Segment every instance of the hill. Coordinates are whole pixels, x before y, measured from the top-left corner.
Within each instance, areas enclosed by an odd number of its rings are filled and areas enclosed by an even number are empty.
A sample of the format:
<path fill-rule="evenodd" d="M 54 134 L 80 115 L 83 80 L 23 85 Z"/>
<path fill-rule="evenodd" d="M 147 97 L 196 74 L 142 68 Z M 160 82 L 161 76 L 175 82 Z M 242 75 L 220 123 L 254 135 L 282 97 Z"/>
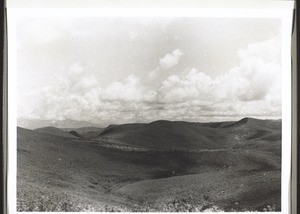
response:
<path fill-rule="evenodd" d="M 69 132 L 69 133 L 72 132 L 74 133 L 75 132 L 80 136 L 87 139 L 91 139 L 95 138 L 102 133 L 104 129 L 103 128 L 95 127 L 82 127 L 78 128 L 63 128 L 62 130 Z"/>
<path fill-rule="evenodd" d="M 222 149 L 227 148 L 249 146 L 248 144 L 251 140 L 252 146 L 259 146 L 259 141 L 263 144 L 271 144 L 275 141 L 278 143 L 281 139 L 281 121 L 267 120 L 262 120 L 250 118 L 245 118 L 239 121 L 235 122 L 203 123 L 195 123 L 179 121 L 157 121 L 147 124 L 131 124 L 115 125 L 107 127 L 99 136 L 98 139 L 119 144 L 131 145 L 155 149 L 167 150 L 206 149 Z"/>
<path fill-rule="evenodd" d="M 229 140 L 231 136 L 227 136 L 225 130 L 218 130 L 218 133 L 212 128 L 203 126 L 197 123 L 180 122 L 162 121 L 156 121 L 148 124 L 133 124 L 117 125 L 106 128 L 100 135 L 98 139 L 107 140 L 111 142 L 115 142 L 121 144 L 126 144 L 149 148 L 165 150 L 173 150 L 180 149 L 178 150 L 191 149 L 207 149 L 226 148 L 226 144 Z"/>
<path fill-rule="evenodd" d="M 47 127 L 43 129 L 31 130 L 18 127 L 17 132 L 17 205 L 18 211 L 86 211 L 96 212 L 121 211 L 127 212 L 138 211 L 221 211 L 263 211 L 270 206 L 273 211 L 280 211 L 281 154 L 279 148 L 281 148 L 281 121 L 265 121 L 248 119 L 239 121 L 215 125 L 199 123 L 192 123 L 180 121 L 157 121 L 147 124 L 134 124 L 112 125 L 103 130 L 89 128 L 75 129 L 77 134 L 91 132 L 98 133 L 96 138 L 92 139 L 73 137 L 68 131 Z M 128 149 L 127 144 L 133 148 L 144 148 L 140 150 Z"/>
<path fill-rule="evenodd" d="M 52 127 L 43 127 L 45 128 L 39 128 L 34 130 L 37 132 L 43 133 L 47 134 L 57 136 L 69 138 L 78 138 L 74 135 L 69 133 L 58 128 Z"/>
<path fill-rule="evenodd" d="M 281 127 L 281 120 L 265 120 L 247 117 L 235 122 L 232 122 L 224 126 L 224 128 L 243 127 L 253 128 L 260 129 L 280 129 Z"/>
<path fill-rule="evenodd" d="M 259 172 L 254 175 L 235 174 L 233 177 L 231 171 L 226 171 L 222 173 L 216 172 L 208 172 L 197 174 L 186 175 L 136 182 L 132 184 L 125 185 L 116 191 L 117 193 L 151 205 L 151 207 L 160 208 L 170 211 L 184 211 L 188 208 L 192 211 L 229 211 L 238 210 L 242 211 L 257 210 L 261 210 L 267 206 L 265 198 L 266 194 L 269 198 L 268 201 L 274 204 L 280 201 L 280 171 Z M 189 191 L 182 191 L 183 187 L 187 190 L 193 190 L 193 192 Z M 162 196 L 161 192 L 165 193 Z"/>
<path fill-rule="evenodd" d="M 281 131 L 282 127 L 281 124 L 281 120 L 261 120 L 253 118 L 245 118 L 241 120 L 223 127 L 227 132 L 230 135 L 234 136 L 235 140 L 236 141 L 232 141 L 231 146 L 234 148 L 241 148 L 256 149 L 262 151 L 271 152 L 276 154 L 280 156 L 281 154 Z"/>
<path fill-rule="evenodd" d="M 19 127 L 23 127 L 29 129 L 35 129 L 44 127 L 48 127 L 65 128 L 72 128 L 91 127 L 97 127 L 100 125 L 89 122 L 83 121 L 78 121 L 69 119 L 59 120 L 50 120 L 32 119 L 28 119 L 20 118 L 17 120 L 17 124 Z"/>

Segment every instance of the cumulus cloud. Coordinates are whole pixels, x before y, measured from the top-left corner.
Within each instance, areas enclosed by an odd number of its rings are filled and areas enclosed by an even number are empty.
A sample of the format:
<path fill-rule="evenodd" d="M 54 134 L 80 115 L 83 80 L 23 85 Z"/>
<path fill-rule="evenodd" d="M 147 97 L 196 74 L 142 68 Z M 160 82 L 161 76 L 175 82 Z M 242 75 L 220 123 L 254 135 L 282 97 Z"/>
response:
<path fill-rule="evenodd" d="M 170 76 L 163 82 L 161 87 L 158 91 L 158 98 L 159 102 L 169 104 L 176 106 L 180 103 L 190 103 L 191 106 L 199 106 L 193 110 L 186 111 L 185 113 L 194 113 L 195 118 L 199 114 L 215 115 L 223 114 L 258 115 L 275 115 L 279 116 L 281 112 L 281 74 L 279 38 L 275 38 L 270 40 L 258 43 L 248 45 L 248 47 L 239 51 L 238 53 L 240 60 L 240 64 L 223 75 L 214 78 L 203 72 L 193 69 L 183 76 L 174 75 Z"/>
<path fill-rule="evenodd" d="M 157 67 L 153 70 L 150 72 L 149 73 L 148 77 L 152 80 L 156 78 L 158 75 L 160 70 L 159 66 Z"/>
<path fill-rule="evenodd" d="M 281 100 L 281 82 L 280 43 L 280 39 L 277 37 L 263 42 L 251 44 L 245 49 L 239 51 L 238 54 L 241 61 L 239 65 L 234 68 L 223 78 L 228 81 L 235 78 L 238 81 L 232 81 L 231 87 L 229 84 L 223 84 L 236 93 L 233 94 L 243 101 L 259 100 L 263 100 L 271 96 L 276 100 Z"/>
<path fill-rule="evenodd" d="M 159 90 L 159 94 L 158 97 L 160 102 L 165 102 L 169 103 L 176 102 L 174 103 L 180 102 L 184 102 L 189 100 L 198 99 L 202 99 L 208 95 L 211 90 L 213 82 L 212 78 L 208 76 L 203 72 L 199 72 L 195 69 L 192 69 L 188 74 L 181 78 L 176 75 L 169 76 L 164 82 L 163 80 L 162 86 Z"/>
<path fill-rule="evenodd" d="M 149 72 L 149 78 L 153 80 L 154 79 L 156 78 L 161 70 L 167 70 L 177 65 L 178 64 L 181 57 L 184 53 L 179 49 L 177 49 L 170 53 L 167 53 L 164 57 L 159 59 L 159 66 L 156 67 L 156 68 Z"/>
<path fill-rule="evenodd" d="M 62 119 L 67 118 L 77 120 L 87 120 L 97 122 L 101 121 L 118 122 L 124 120 L 130 115 L 132 120 L 134 112 L 140 109 L 145 109 L 146 102 L 152 102 L 155 98 L 155 92 L 145 89 L 141 83 L 139 78 L 134 75 L 130 75 L 121 81 L 115 81 L 105 87 L 101 87 L 97 78 L 92 74 L 85 70 L 80 64 L 76 63 L 71 65 L 68 71 L 57 77 L 55 82 L 50 86 L 28 91 L 19 92 L 19 101 L 18 116 L 21 118 L 58 119 Z"/>
<path fill-rule="evenodd" d="M 197 121 L 206 119 L 208 120 L 219 118 L 225 119 L 239 116 L 281 116 L 281 82 L 280 43 L 278 37 L 267 41 L 251 44 L 238 51 L 239 64 L 221 75 L 214 77 L 202 71 L 193 68 L 184 74 L 171 75 L 161 82 L 156 90 L 143 84 L 143 80 L 132 74 L 121 80 L 112 82 L 106 86 L 101 86 L 99 80 L 82 65 L 78 63 L 71 64 L 67 72 L 62 73 L 52 85 L 35 90 L 19 92 L 19 117 L 32 117 L 44 119 L 57 119 L 68 118 L 76 120 L 88 120 L 93 122 L 106 121 L 110 123 L 141 122 L 163 119 Z M 160 59 L 160 64 L 153 72 L 153 78 L 161 68 L 166 69 L 176 65 L 183 53 L 178 49 Z"/>
<path fill-rule="evenodd" d="M 178 64 L 178 63 L 180 59 L 183 54 L 183 52 L 179 49 L 174 50 L 172 53 L 170 53 L 166 54 L 163 58 L 160 58 L 159 61 L 160 66 L 164 69 L 169 69 L 173 67 Z"/>
<path fill-rule="evenodd" d="M 262 42 L 249 44 L 246 49 L 242 49 L 238 51 L 238 55 L 240 59 L 255 58 L 259 58 L 267 62 L 274 62 L 278 63 L 280 60 L 281 50 L 279 37 L 275 37 L 268 40 Z"/>
<path fill-rule="evenodd" d="M 129 75 L 128 77 L 123 80 L 125 81 L 119 82 L 114 82 L 105 89 L 103 90 L 101 94 L 101 98 L 104 100 L 114 101 L 135 102 L 142 102 L 148 99 L 149 98 L 148 94 L 149 92 L 141 85 L 140 80 L 139 78 L 134 75 Z"/>

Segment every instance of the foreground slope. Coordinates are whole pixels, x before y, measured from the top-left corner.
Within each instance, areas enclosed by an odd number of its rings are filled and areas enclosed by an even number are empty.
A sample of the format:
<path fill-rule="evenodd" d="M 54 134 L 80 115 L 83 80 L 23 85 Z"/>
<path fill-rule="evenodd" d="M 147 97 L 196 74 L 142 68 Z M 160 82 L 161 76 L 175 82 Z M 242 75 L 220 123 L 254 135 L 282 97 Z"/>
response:
<path fill-rule="evenodd" d="M 228 170 L 221 173 L 219 171 L 197 174 L 185 175 L 137 182 L 126 185 L 116 191 L 119 195 L 125 195 L 130 198 L 138 201 L 142 204 L 147 204 L 157 209 L 171 207 L 171 211 L 186 211 L 182 208 L 191 204 L 197 205 L 189 208 L 195 211 L 203 211 L 211 205 L 217 205 L 216 209 L 227 211 L 248 211 L 254 208 L 253 210 L 262 210 L 270 204 L 272 205 L 277 204 L 280 199 L 280 171 L 256 172 L 251 175 Z M 268 197 L 268 204 L 266 204 L 265 197 Z M 177 203 L 177 210 L 174 206 L 174 203 Z"/>

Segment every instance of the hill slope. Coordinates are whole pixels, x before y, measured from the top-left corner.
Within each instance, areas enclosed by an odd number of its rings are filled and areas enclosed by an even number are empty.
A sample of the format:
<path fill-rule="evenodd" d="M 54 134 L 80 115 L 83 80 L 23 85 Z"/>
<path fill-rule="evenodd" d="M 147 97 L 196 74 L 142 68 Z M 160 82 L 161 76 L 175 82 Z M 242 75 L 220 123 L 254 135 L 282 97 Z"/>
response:
<path fill-rule="evenodd" d="M 241 120 L 223 127 L 226 130 L 228 134 L 233 136 L 235 140 L 231 142 L 231 148 L 256 149 L 262 151 L 271 152 L 277 154 L 279 157 L 281 154 L 281 131 L 282 127 L 281 124 L 281 120 L 262 120 L 251 118 L 245 118 Z"/>
<path fill-rule="evenodd" d="M 67 132 L 59 129 L 46 129 L 30 130 L 22 128 L 17 128 L 17 167 L 17 181 L 18 211 L 159 211 L 188 211 L 191 207 L 203 211 L 213 209 L 216 205 L 220 210 L 248 211 L 263 210 L 270 204 L 276 211 L 280 211 L 280 188 L 281 156 L 277 145 L 281 146 L 280 121 L 265 121 L 247 120 L 215 125 L 207 124 L 181 122 L 159 121 L 147 124 L 135 124 L 113 125 L 108 127 L 95 139 L 90 139 L 71 137 L 66 137 Z M 127 144 L 147 149 L 139 150 L 131 150 L 125 149 Z M 109 143 L 122 146 L 110 148 Z M 249 138 L 260 131 L 264 134 Z"/>
<path fill-rule="evenodd" d="M 76 136 L 69 133 L 58 128 L 52 127 L 43 127 L 45 128 L 39 128 L 34 130 L 37 132 L 38 132 L 47 134 L 57 136 L 69 138 L 77 138 Z"/>
<path fill-rule="evenodd" d="M 265 120 L 261 120 L 250 118 L 245 118 L 236 122 L 204 123 L 196 123 L 177 121 L 157 121 L 147 124 L 129 124 L 109 126 L 99 135 L 98 139 L 120 144 L 135 145 L 135 146 L 165 150 L 207 149 L 220 149 L 245 146 L 248 142 L 253 141 L 252 144 L 255 144 L 254 140 L 264 141 L 263 144 L 269 144 L 271 143 L 266 141 L 281 141 L 281 121 Z"/>
<path fill-rule="evenodd" d="M 112 142 L 116 142 L 122 144 L 127 144 L 164 150 L 187 149 L 207 149 L 226 148 L 226 144 L 230 137 L 226 135 L 225 131 L 221 129 L 217 131 L 214 129 L 209 127 L 205 127 L 200 124 L 195 123 L 163 121 L 157 121 L 147 124 L 129 124 L 112 126 L 103 131 L 103 133 L 99 135 L 99 139 L 108 140 Z"/>
<path fill-rule="evenodd" d="M 95 138 L 99 135 L 101 134 L 104 129 L 103 128 L 95 127 L 82 127 L 80 128 L 63 128 L 62 130 L 69 132 L 73 131 L 77 133 L 82 137 L 87 139 L 91 139 Z"/>

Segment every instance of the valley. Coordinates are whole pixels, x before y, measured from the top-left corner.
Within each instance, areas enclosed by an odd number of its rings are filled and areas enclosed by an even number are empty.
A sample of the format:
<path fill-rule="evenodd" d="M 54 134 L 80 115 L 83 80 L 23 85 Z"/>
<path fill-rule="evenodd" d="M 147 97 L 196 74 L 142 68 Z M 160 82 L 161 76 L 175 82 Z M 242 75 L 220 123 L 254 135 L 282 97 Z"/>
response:
<path fill-rule="evenodd" d="M 17 134 L 17 211 L 89 211 L 106 212 L 115 211 L 164 212 L 187 211 L 199 212 L 206 211 L 281 211 L 281 120 L 263 120 L 252 118 L 245 118 L 238 121 L 211 123 L 195 123 L 180 121 L 157 121 L 146 123 L 111 125 L 105 128 L 91 127 L 77 128 L 66 128 L 44 127 L 32 130 L 18 127 Z"/>

